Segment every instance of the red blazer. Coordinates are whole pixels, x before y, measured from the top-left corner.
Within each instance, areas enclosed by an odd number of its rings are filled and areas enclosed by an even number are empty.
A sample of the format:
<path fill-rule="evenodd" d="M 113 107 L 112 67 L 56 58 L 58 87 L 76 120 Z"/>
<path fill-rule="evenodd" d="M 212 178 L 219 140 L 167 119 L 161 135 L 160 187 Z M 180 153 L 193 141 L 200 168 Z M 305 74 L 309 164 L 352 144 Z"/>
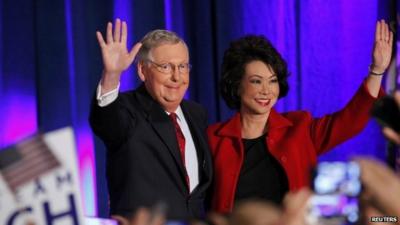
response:
<path fill-rule="evenodd" d="M 280 114 L 272 109 L 268 119 L 269 129 L 265 140 L 269 151 L 281 164 L 285 171 L 288 178 L 290 190 L 295 190 L 305 186 L 309 185 L 309 173 L 311 169 L 317 163 L 317 156 L 358 134 L 367 124 L 371 107 L 376 98 L 372 97 L 369 93 L 365 84 L 363 84 L 347 105 L 341 110 L 332 114 L 319 118 L 313 118 L 309 112 L 301 111 L 296 111 Z M 214 172 L 214 178 L 212 203 L 212 210 L 222 213 L 227 213 L 232 211 L 237 183 L 244 157 L 244 148 L 242 143 L 240 113 L 237 113 L 226 122 L 214 124 L 208 127 L 208 136 L 213 158 Z M 383 95 L 382 89 L 379 95 Z"/>

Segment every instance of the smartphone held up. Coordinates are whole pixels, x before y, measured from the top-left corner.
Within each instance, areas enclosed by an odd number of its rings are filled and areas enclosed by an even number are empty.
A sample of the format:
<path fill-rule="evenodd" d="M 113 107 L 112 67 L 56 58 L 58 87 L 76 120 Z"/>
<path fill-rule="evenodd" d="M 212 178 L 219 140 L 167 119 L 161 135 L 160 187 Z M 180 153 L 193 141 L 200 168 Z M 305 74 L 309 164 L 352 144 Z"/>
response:
<path fill-rule="evenodd" d="M 362 187 L 360 179 L 360 166 L 355 162 L 322 162 L 318 164 L 313 173 L 312 187 L 315 193 L 310 200 L 309 208 L 307 218 L 308 224 L 355 224 L 359 219 L 359 203 L 358 198 L 361 192 Z"/>

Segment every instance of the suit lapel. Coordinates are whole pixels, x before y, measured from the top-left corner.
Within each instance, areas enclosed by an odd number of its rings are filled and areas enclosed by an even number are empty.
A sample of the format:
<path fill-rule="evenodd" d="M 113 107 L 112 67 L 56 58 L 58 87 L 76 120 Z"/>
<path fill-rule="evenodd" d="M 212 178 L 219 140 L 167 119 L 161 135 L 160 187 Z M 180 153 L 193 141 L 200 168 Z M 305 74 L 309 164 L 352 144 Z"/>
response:
<path fill-rule="evenodd" d="M 174 159 L 176 165 L 178 166 L 181 177 L 181 183 L 180 187 L 186 187 L 185 183 L 185 174 L 178 146 L 177 139 L 175 133 L 175 129 L 170 119 L 167 114 L 157 102 L 148 94 L 143 85 L 139 89 L 138 100 L 141 105 L 146 115 L 145 116 L 147 120 L 159 138 L 163 142 Z"/>

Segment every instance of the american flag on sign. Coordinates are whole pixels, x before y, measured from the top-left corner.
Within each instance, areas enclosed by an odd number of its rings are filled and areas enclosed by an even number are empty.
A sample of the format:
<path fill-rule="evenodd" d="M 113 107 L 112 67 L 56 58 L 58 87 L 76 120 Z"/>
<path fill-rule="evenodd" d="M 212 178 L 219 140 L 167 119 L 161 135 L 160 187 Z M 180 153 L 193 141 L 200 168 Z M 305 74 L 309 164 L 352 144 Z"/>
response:
<path fill-rule="evenodd" d="M 14 194 L 16 192 L 17 188 L 31 181 L 36 179 L 45 173 L 57 168 L 60 164 L 43 139 L 42 135 L 36 135 L 32 137 L 0 151 L 0 171 L 4 179 L 11 190 Z"/>

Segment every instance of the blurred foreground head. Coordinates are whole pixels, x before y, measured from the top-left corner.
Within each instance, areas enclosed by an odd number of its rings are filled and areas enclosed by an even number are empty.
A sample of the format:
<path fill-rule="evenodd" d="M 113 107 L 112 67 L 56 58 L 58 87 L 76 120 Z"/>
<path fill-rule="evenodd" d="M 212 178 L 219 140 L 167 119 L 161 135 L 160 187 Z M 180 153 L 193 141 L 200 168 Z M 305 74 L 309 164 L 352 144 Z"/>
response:
<path fill-rule="evenodd" d="M 230 225 L 276 225 L 281 224 L 281 218 L 282 214 L 281 210 L 274 205 L 270 203 L 260 200 L 245 200 L 247 201 L 240 202 L 234 209 L 231 215 L 230 220 Z"/>

